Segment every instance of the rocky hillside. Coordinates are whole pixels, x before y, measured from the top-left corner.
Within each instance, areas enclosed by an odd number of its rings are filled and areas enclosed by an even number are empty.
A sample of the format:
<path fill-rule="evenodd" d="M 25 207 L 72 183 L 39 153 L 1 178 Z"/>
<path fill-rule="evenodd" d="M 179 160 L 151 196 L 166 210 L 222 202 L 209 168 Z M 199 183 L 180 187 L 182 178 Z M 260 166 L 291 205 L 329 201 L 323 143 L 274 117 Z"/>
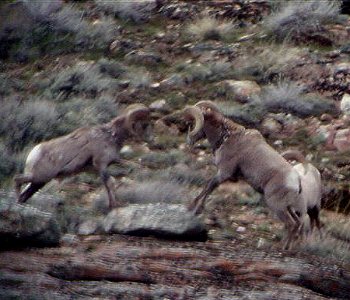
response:
<path fill-rule="evenodd" d="M 72 298 L 123 299 L 327 299 L 346 299 L 350 297 L 350 220 L 349 184 L 350 180 L 350 25 L 348 1 L 301 1 L 244 0 L 170 1 L 164 0 L 118 1 L 93 0 L 83 1 L 53 0 L 49 2 L 24 1 L 1 1 L 0 6 L 0 251 L 0 299 L 68 299 Z M 125 164 L 110 166 L 115 182 L 115 193 L 122 208 L 109 212 L 107 196 L 98 175 L 83 173 L 57 182 L 53 180 L 23 206 L 15 205 L 12 181 L 14 174 L 22 172 L 26 156 L 35 143 L 69 133 L 77 128 L 109 122 L 131 103 L 143 103 L 151 108 L 154 121 L 205 98 L 214 101 L 228 118 L 249 128 L 257 128 L 275 149 L 281 152 L 287 149 L 298 149 L 321 171 L 324 187 L 321 219 L 324 224 L 322 240 L 316 233 L 290 251 L 281 252 L 282 225 L 265 206 L 261 196 L 243 181 L 222 184 L 210 197 L 203 215 L 198 219 L 188 215 L 183 206 L 199 193 L 205 183 L 216 171 L 208 142 L 202 141 L 190 150 L 185 144 L 187 124 L 175 116 L 168 124 L 155 122 L 155 142 L 151 144 L 130 141 L 122 148 L 121 155 Z"/>

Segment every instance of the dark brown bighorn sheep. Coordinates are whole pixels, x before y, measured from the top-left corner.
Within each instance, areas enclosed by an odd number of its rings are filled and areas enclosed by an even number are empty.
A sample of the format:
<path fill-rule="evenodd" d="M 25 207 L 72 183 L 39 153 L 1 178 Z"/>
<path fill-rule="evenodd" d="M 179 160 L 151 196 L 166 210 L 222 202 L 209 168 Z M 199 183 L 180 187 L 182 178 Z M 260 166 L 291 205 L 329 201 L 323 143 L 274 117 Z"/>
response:
<path fill-rule="evenodd" d="M 307 162 L 305 158 L 301 152 L 297 150 L 288 150 L 280 154 L 289 161 L 294 161 L 299 162 L 293 168 L 298 172 L 301 178 L 302 194 L 303 198 L 306 203 L 307 207 L 307 213 L 310 219 L 310 223 L 311 233 L 316 225 L 321 237 L 322 237 L 322 232 L 321 230 L 322 226 L 319 215 L 321 209 L 322 189 L 321 174 L 315 166 L 309 162 Z"/>
<path fill-rule="evenodd" d="M 110 208 L 115 207 L 116 201 L 113 189 L 113 179 L 108 172 L 107 168 L 111 163 L 119 161 L 119 152 L 124 142 L 129 138 L 150 141 L 151 137 L 150 109 L 141 104 L 136 104 L 128 106 L 124 113 L 105 124 L 89 127 L 80 128 L 67 135 L 43 142 L 35 146 L 30 152 L 26 160 L 24 174 L 14 176 L 15 188 L 18 198 L 18 202 L 22 203 L 26 201 L 37 191 L 52 179 L 57 178 L 61 178 L 88 170 L 91 168 L 98 172 L 107 191 L 108 195 Z M 27 187 L 21 192 L 21 185 L 28 183 Z"/>
<path fill-rule="evenodd" d="M 284 247 L 288 249 L 292 241 L 297 238 L 303 226 L 303 221 L 307 211 L 305 202 L 301 196 L 301 179 L 297 171 L 276 151 L 267 143 L 259 131 L 248 129 L 224 117 L 215 104 L 210 101 L 200 101 L 196 105 L 183 109 L 185 119 L 194 119 L 194 128 L 188 133 L 187 140 L 188 144 L 192 145 L 202 138 L 207 138 L 213 150 L 215 158 L 215 163 L 218 169 L 217 173 L 206 185 L 201 193 L 190 203 L 189 208 L 197 214 L 201 212 L 206 198 L 219 184 L 227 180 L 235 180 L 239 177 L 243 177 L 253 188 L 262 193 L 268 206 L 280 219 L 286 226 L 288 232 Z"/>

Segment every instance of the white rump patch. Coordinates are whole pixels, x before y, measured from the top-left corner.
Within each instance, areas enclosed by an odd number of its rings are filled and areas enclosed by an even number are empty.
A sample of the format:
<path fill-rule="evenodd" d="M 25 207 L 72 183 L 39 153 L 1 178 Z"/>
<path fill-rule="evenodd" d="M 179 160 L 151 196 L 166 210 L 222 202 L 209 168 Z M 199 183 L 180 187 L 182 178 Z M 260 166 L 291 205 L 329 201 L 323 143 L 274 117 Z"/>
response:
<path fill-rule="evenodd" d="M 28 155 L 27 159 L 26 160 L 26 167 L 30 167 L 31 166 L 40 158 L 41 154 L 41 144 L 37 145 L 32 149 Z"/>
<path fill-rule="evenodd" d="M 296 172 L 289 172 L 288 176 L 286 178 L 286 183 L 285 181 L 286 187 L 287 187 L 291 189 L 299 190 L 299 174 Z"/>

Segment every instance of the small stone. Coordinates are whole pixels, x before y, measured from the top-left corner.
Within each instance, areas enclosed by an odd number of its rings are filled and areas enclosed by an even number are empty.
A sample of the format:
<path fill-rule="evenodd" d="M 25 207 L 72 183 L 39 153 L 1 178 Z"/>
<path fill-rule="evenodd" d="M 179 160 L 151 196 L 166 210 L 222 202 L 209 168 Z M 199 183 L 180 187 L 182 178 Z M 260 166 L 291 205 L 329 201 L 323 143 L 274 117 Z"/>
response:
<path fill-rule="evenodd" d="M 170 107 L 166 101 L 165 99 L 161 99 L 153 102 L 149 105 L 149 108 L 152 110 L 164 113 L 166 113 L 170 112 L 171 108 Z"/>
<path fill-rule="evenodd" d="M 207 231 L 203 222 L 198 218 L 194 217 L 192 213 L 188 211 L 186 207 L 182 205 L 171 205 L 160 203 L 154 203 L 156 204 L 133 205 L 116 209 L 110 212 L 105 218 L 103 222 L 103 227 L 106 233 L 116 233 L 143 236 L 151 235 L 160 237 L 177 238 L 192 240 L 198 240 L 203 241 L 207 239 Z"/>
<path fill-rule="evenodd" d="M 129 145 L 124 145 L 120 151 L 120 154 L 125 155 L 130 155 L 134 153 L 134 152 L 131 146 Z"/>
<path fill-rule="evenodd" d="M 340 103 L 340 107 L 342 112 L 343 113 L 347 115 L 350 115 L 350 95 L 348 94 L 344 94 L 342 98 Z"/>
<path fill-rule="evenodd" d="M 218 84 L 221 86 L 221 89 L 226 96 L 227 97 L 236 101 L 243 103 L 249 102 L 255 94 L 260 94 L 261 90 L 260 86 L 254 81 L 245 80 L 243 81 L 230 80 L 226 80 Z"/>
<path fill-rule="evenodd" d="M 68 246 L 77 245 L 79 242 L 79 238 L 74 234 L 64 234 L 60 240 L 60 245 L 63 246 Z"/>
<path fill-rule="evenodd" d="M 95 220 L 88 220 L 79 225 L 78 232 L 79 235 L 89 235 L 96 234 L 98 230 L 99 226 L 98 222 Z"/>
<path fill-rule="evenodd" d="M 259 238 L 257 245 L 257 248 L 261 248 L 266 244 L 266 240 L 262 238 Z"/>
<path fill-rule="evenodd" d="M 236 233 L 237 232 L 241 233 L 246 232 L 246 228 L 242 226 L 240 226 L 236 229 Z"/>

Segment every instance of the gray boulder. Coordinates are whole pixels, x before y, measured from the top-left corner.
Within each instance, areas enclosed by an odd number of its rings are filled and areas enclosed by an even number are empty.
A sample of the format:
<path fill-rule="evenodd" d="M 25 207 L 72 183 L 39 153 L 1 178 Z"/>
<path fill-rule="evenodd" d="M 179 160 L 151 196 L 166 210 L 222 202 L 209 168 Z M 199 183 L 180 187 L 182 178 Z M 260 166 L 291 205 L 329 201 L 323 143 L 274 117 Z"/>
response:
<path fill-rule="evenodd" d="M 142 236 L 147 236 L 151 235 L 163 238 L 169 238 L 187 240 L 196 240 L 203 241 L 207 239 L 207 231 L 204 224 L 196 217 L 191 213 L 187 211 L 186 207 L 177 204 L 171 205 L 160 203 L 157 204 L 133 205 L 116 209 L 110 212 L 103 221 L 103 227 L 106 233 L 115 233 Z"/>
<path fill-rule="evenodd" d="M 58 246 L 61 235 L 59 224 L 51 213 L 43 212 L 36 208 L 29 206 L 15 203 L 1 191 L 0 196 L 0 248 L 6 248 L 34 246 L 37 247 Z"/>

